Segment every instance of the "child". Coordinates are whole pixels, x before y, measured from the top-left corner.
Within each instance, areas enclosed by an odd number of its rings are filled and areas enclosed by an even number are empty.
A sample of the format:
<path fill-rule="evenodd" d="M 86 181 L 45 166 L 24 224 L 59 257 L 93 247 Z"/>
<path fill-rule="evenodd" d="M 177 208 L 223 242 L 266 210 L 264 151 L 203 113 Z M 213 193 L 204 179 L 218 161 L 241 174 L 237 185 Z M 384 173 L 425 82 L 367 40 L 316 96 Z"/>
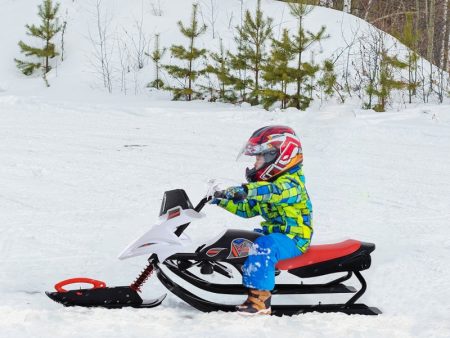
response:
<path fill-rule="evenodd" d="M 255 229 L 265 235 L 256 239 L 252 249 L 243 267 L 243 283 L 249 290 L 248 299 L 241 305 L 237 307 L 237 311 L 244 314 L 271 314 L 271 292 L 275 284 L 275 266 L 278 261 L 294 257 L 306 252 L 309 247 L 313 232 L 312 225 L 312 206 L 305 185 L 305 180 L 302 170 L 303 153 L 300 141 L 291 128 L 284 126 L 267 126 L 255 131 L 239 155 L 255 156 L 256 160 L 253 168 L 245 170 L 248 183 L 241 186 L 227 188 L 211 202 L 239 216 L 248 218 L 260 215 L 265 219 L 261 224 L 262 229 Z"/>

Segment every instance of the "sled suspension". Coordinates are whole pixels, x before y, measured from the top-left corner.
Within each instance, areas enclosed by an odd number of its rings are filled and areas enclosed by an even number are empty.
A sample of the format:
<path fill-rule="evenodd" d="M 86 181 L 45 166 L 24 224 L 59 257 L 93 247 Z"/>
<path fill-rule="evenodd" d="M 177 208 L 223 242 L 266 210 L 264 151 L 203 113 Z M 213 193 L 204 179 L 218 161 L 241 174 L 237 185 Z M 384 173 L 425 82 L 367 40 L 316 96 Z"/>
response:
<path fill-rule="evenodd" d="M 142 286 L 147 280 L 151 275 L 154 269 L 154 264 L 153 259 L 149 259 L 149 262 L 147 266 L 130 286 L 132 290 L 141 292 L 141 288 Z"/>

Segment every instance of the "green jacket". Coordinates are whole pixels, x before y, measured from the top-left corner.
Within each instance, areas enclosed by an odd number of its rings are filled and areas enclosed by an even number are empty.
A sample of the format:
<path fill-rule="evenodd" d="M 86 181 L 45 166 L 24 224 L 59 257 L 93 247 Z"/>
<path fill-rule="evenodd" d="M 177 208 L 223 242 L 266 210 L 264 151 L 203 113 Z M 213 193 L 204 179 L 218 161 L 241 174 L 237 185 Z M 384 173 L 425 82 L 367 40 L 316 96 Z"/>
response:
<path fill-rule="evenodd" d="M 244 218 L 248 218 L 260 215 L 265 219 L 261 224 L 263 234 L 278 233 L 283 233 L 295 241 L 300 250 L 304 252 L 308 249 L 313 232 L 312 223 L 312 206 L 305 185 L 305 178 L 303 174 L 301 166 L 295 166 L 285 173 L 278 177 L 272 182 L 261 181 L 245 184 L 244 187 L 247 191 L 247 198 L 241 201 L 226 200 L 222 200 L 217 204 L 232 213 Z"/>

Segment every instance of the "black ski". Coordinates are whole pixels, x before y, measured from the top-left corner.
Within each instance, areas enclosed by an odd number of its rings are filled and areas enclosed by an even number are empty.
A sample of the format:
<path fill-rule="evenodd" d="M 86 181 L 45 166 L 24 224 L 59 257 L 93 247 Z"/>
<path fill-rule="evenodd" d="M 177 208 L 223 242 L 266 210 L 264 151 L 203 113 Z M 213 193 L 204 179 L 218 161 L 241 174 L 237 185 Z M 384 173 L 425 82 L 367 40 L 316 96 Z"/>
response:
<path fill-rule="evenodd" d="M 167 295 L 165 294 L 158 298 L 149 300 L 143 300 L 137 292 L 128 286 L 120 286 L 118 287 L 111 287 L 87 289 L 70 290 L 65 292 L 46 292 L 47 296 L 53 300 L 66 306 L 98 307 L 109 308 L 121 308 L 125 307 L 144 308 L 151 308 L 160 305 Z"/>

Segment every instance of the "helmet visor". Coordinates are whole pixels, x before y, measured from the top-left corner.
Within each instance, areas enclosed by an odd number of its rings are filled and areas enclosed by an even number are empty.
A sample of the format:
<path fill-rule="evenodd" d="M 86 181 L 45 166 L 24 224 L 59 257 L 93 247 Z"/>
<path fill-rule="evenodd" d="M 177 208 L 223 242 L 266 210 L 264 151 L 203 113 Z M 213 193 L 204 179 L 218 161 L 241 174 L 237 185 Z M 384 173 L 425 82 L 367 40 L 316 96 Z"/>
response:
<path fill-rule="evenodd" d="M 273 148 L 267 144 L 255 144 L 250 142 L 246 142 L 239 152 L 236 160 L 242 163 L 246 163 L 248 169 L 253 168 L 258 170 L 270 163 L 273 163 L 277 156 L 277 150 Z M 255 159 L 254 156 L 258 155 L 262 155 L 264 157 Z"/>
<path fill-rule="evenodd" d="M 269 148 L 266 144 L 255 144 L 250 142 L 246 142 L 243 146 L 239 152 L 237 157 L 236 160 L 238 160 L 244 156 L 244 155 L 249 156 L 254 156 L 262 154 L 270 149 Z"/>

